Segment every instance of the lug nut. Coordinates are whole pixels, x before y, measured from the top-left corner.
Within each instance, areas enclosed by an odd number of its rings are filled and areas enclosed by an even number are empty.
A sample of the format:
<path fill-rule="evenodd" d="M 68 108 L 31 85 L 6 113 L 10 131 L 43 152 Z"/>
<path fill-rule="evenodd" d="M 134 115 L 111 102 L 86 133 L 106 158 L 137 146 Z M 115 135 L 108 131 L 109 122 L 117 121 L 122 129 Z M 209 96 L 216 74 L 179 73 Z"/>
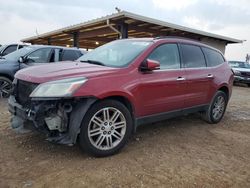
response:
<path fill-rule="evenodd" d="M 102 127 L 101 130 L 104 130 L 105 128 L 106 127 Z"/>
<path fill-rule="evenodd" d="M 115 127 L 111 127 L 111 130 L 115 129 L 113 128 Z"/>
<path fill-rule="evenodd" d="M 106 123 L 105 121 L 104 125 L 108 125 L 107 121 Z"/>
<path fill-rule="evenodd" d="M 110 122 L 109 124 L 111 127 L 112 123 L 112 122 Z"/>
<path fill-rule="evenodd" d="M 107 132 L 105 131 L 103 132 L 104 136 Z"/>
<path fill-rule="evenodd" d="M 111 134 L 111 131 L 109 131 L 108 134 Z"/>

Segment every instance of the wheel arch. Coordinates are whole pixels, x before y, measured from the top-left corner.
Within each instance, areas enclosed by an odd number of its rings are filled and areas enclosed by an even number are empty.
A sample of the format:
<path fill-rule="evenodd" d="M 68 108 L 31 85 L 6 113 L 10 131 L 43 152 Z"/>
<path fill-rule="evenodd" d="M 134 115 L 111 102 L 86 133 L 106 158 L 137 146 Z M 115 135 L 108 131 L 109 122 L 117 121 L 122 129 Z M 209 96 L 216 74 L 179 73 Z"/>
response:
<path fill-rule="evenodd" d="M 225 93 L 227 97 L 227 100 L 229 100 L 230 96 L 230 92 L 228 87 L 225 85 L 221 86 L 218 90 L 219 91 L 221 91 Z"/>
<path fill-rule="evenodd" d="M 0 73 L 0 77 L 4 77 L 9 79 L 9 80 L 13 81 L 13 79 L 10 75 L 2 73 Z"/>

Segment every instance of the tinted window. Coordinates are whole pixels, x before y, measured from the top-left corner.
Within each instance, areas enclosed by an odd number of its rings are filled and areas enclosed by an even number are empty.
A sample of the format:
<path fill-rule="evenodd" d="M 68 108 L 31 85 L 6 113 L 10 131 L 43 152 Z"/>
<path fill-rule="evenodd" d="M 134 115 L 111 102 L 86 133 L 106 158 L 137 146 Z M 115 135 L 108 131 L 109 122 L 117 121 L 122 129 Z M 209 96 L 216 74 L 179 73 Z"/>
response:
<path fill-rule="evenodd" d="M 219 65 L 223 63 L 224 63 L 224 59 L 220 53 L 214 50 L 207 48 L 202 48 L 203 51 L 206 57 L 207 63 L 209 67 L 211 67 Z"/>
<path fill-rule="evenodd" d="M 51 50 L 50 48 L 45 48 L 37 50 L 36 51 L 31 53 L 27 58 L 28 59 L 28 63 L 45 63 L 49 61 L 50 54 Z"/>
<path fill-rule="evenodd" d="M 183 59 L 186 68 L 193 68 L 206 67 L 206 64 L 203 52 L 202 52 L 200 47 L 192 45 L 187 45 L 182 44 L 181 46 Z"/>
<path fill-rule="evenodd" d="M 176 44 L 165 44 L 158 47 L 149 55 L 148 59 L 150 59 L 158 61 L 160 64 L 160 68 L 163 69 L 179 69 L 180 67 L 180 61 L 178 47 Z"/>
<path fill-rule="evenodd" d="M 17 45 L 12 45 L 8 47 L 4 50 L 3 55 L 3 56 L 13 52 L 17 50 Z"/>
<path fill-rule="evenodd" d="M 73 61 L 74 60 L 78 59 L 80 57 L 78 53 L 76 52 L 78 51 L 70 50 L 64 50 L 62 57 L 62 61 L 71 60 Z"/>

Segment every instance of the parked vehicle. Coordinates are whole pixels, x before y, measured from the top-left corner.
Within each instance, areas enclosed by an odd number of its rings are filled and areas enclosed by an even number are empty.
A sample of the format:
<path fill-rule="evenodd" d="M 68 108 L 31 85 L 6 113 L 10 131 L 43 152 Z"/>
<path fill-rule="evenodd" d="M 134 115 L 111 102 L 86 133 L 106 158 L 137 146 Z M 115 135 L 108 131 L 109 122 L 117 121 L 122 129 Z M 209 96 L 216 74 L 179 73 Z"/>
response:
<path fill-rule="evenodd" d="M 229 65 L 232 67 L 234 74 L 234 82 L 239 83 L 244 83 L 248 85 L 250 88 L 250 64 L 245 62 L 237 61 L 229 61 Z"/>
<path fill-rule="evenodd" d="M 76 143 L 78 139 L 81 147 L 86 151 L 95 156 L 107 156 L 117 153 L 127 142 L 131 134 L 142 124 L 160 121 L 173 117 L 189 113 L 200 112 L 205 120 L 209 123 L 217 123 L 221 121 L 231 94 L 233 82 L 233 74 L 230 67 L 220 52 L 206 45 L 193 41 L 175 38 L 144 38 L 142 39 L 129 39 L 113 41 L 98 48 L 79 58 L 77 62 L 57 64 L 33 67 L 19 71 L 15 76 L 14 91 L 9 99 L 9 109 L 12 114 L 12 127 L 16 130 L 22 130 L 27 128 L 27 122 L 32 122 L 34 128 L 48 135 L 48 140 L 57 143 L 71 145 Z"/>
<path fill-rule="evenodd" d="M 68 61 L 68 60 L 72 61 L 77 59 L 84 54 L 83 53 L 83 52 L 78 49 L 72 48 L 67 48 L 54 46 L 32 45 L 33 46 L 26 47 L 5 56 L 0 59 L 0 98 L 3 97 L 5 98 L 9 96 L 12 86 L 12 81 L 14 77 L 14 75 L 18 70 L 31 66 L 44 64 L 61 61 Z"/>
<path fill-rule="evenodd" d="M 7 55 L 15 51 L 27 46 L 26 44 L 8 44 L 10 45 L 6 45 L 0 46 L 0 57 L 3 56 Z"/>

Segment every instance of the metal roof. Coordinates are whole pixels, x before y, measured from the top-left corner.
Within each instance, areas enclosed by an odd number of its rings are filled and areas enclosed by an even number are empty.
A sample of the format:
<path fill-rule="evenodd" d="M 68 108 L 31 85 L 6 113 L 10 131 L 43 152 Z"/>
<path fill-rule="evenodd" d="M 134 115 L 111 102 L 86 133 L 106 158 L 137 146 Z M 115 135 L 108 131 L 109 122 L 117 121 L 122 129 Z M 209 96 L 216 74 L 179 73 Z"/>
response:
<path fill-rule="evenodd" d="M 20 40 L 23 42 L 38 44 L 47 44 L 49 38 L 52 45 L 71 45 L 73 40 L 72 32 L 79 32 L 79 47 L 88 48 L 94 48 L 107 42 L 114 40 L 118 38 L 118 34 L 107 25 L 107 19 L 112 27 L 116 28 L 118 24 L 122 22 L 128 24 L 128 37 L 153 37 L 170 35 L 190 38 L 198 40 L 202 38 L 211 38 L 215 40 L 219 40 L 225 42 L 225 44 L 234 43 L 241 43 L 244 41 L 236 39 L 215 34 L 195 29 L 190 28 L 167 22 L 155 19 L 125 11 L 120 12 L 116 13 L 81 23 L 56 30 L 35 36 L 27 38 Z"/>

